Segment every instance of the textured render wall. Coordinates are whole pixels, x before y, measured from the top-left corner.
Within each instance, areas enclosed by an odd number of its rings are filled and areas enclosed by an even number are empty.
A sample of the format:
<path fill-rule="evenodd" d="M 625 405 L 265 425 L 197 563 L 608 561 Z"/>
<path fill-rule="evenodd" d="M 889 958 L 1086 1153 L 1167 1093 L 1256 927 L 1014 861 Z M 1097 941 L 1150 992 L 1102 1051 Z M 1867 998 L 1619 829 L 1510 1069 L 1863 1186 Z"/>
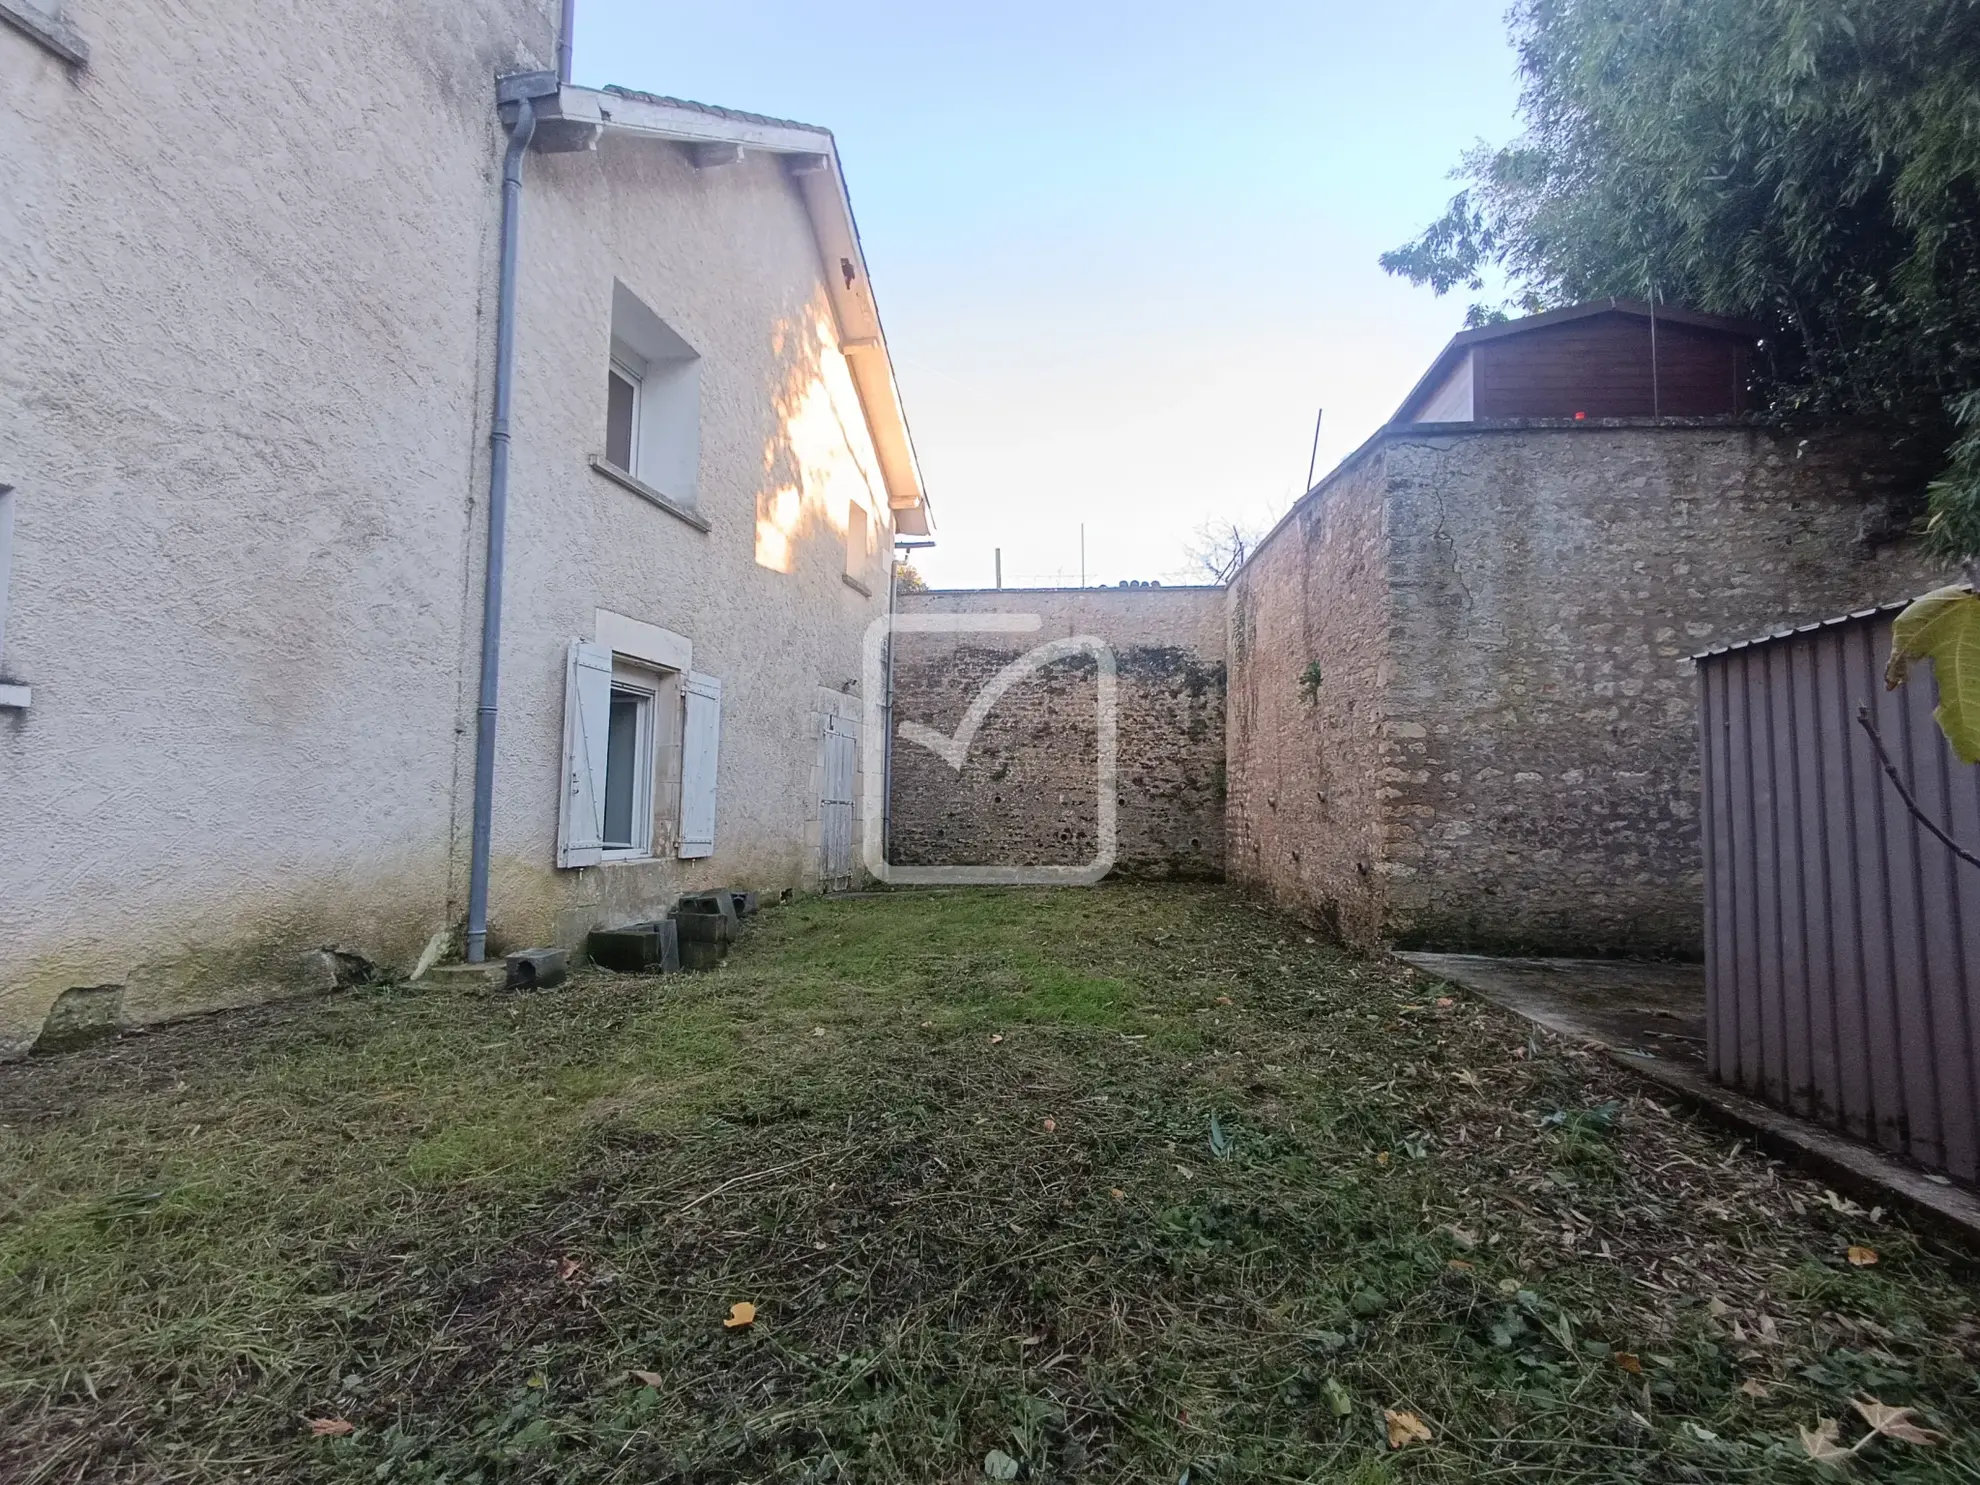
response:
<path fill-rule="evenodd" d="M 1379 447 L 1363 455 L 1287 516 L 1234 580 L 1227 599 L 1230 655 L 1228 856 L 1230 876 L 1350 944 L 1373 947 L 1383 930 L 1384 696 L 1389 676 L 1384 509 L 1386 459 Z M 1319 666 L 1318 689 L 1301 688 L 1310 663 Z"/>
<path fill-rule="evenodd" d="M 591 926 L 653 916 L 683 891 L 726 883 L 772 891 L 816 882 L 821 691 L 841 695 L 857 717 L 862 634 L 885 607 L 886 499 L 862 411 L 839 350 L 815 239 L 796 189 L 773 156 L 701 171 L 668 142 L 606 138 L 595 152 L 532 157 L 524 224 L 501 731 L 498 752 L 491 932 L 498 944 L 577 943 Z M 593 636 L 594 610 L 602 607 L 688 637 L 695 667 L 724 683 L 715 855 L 698 861 L 662 858 L 568 871 L 555 867 L 567 642 Z M 701 354 L 700 510 L 712 528 L 703 533 L 588 467 L 603 447 L 613 279 L 617 278 Z M 855 499 L 871 511 L 872 547 L 864 594 L 844 582 L 846 508 Z M 461 798 L 467 798 L 471 756 L 461 752 Z"/>
<path fill-rule="evenodd" d="M 1385 692 L 1389 931 L 1405 943 L 1578 952 L 1619 949 L 1697 953 L 1702 938 L 1694 672 L 1688 656 L 1709 645 L 1922 592 L 1947 577 L 1908 542 L 1869 548 L 1856 540 L 1892 489 L 1875 446 L 1839 436 L 1799 444 L 1747 428 L 1625 426 L 1394 436 L 1385 443 L 1393 594 L 1392 675 Z"/>
<path fill-rule="evenodd" d="M 5 669 L 34 688 L 32 710 L 0 713 L 0 1056 L 23 1050 L 64 988 L 119 983 L 128 1020 L 146 1019 L 312 983 L 308 949 L 327 944 L 405 964 L 448 919 L 448 857 L 468 513 L 477 491 L 499 151 L 490 80 L 498 69 L 550 61 L 557 7 L 548 0 L 312 4 L 294 0 L 68 0 L 91 63 L 74 73 L 10 27 L 0 31 L 0 479 L 19 490 Z"/>
<path fill-rule="evenodd" d="M 1016 657 L 1056 639 L 1093 635 L 1113 647 L 1117 669 L 1117 870 L 1127 875 L 1214 878 L 1224 873 L 1225 655 L 1221 588 L 938 591 L 901 595 L 903 614 L 1037 614 L 1041 625 L 1029 633 L 902 634 L 895 640 L 895 717 L 951 735 L 984 685 Z M 1058 660 L 1012 687 L 988 713 L 959 773 L 925 746 L 895 739 L 891 858 L 906 865 L 1085 864 L 1097 855 L 1097 661 L 1082 654 Z"/>

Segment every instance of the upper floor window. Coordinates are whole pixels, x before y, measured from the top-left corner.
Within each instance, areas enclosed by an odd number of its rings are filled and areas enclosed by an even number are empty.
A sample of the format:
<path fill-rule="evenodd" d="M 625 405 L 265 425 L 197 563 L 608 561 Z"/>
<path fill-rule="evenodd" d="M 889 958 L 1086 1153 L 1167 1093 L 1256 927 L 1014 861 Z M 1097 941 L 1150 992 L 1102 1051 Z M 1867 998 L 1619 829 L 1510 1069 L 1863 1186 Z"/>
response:
<path fill-rule="evenodd" d="M 615 283 L 606 389 L 604 462 L 671 502 L 690 507 L 696 503 L 699 459 L 699 356 L 688 343 L 622 284 Z"/>

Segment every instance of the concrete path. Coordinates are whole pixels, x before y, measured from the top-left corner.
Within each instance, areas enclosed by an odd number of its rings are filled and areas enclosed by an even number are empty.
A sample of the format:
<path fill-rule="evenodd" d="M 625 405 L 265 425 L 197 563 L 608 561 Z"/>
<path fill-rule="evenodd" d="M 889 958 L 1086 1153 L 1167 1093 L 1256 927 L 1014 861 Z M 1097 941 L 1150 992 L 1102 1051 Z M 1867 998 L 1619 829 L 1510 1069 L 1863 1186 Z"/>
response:
<path fill-rule="evenodd" d="M 1516 958 L 1404 952 L 1396 957 L 1425 973 L 1453 982 L 1554 1031 L 1613 1050 L 1680 1063 L 1702 1071 L 1705 1065 L 1705 981 L 1703 965 L 1578 959 Z"/>
<path fill-rule="evenodd" d="M 1758 1145 L 1867 1200 L 1902 1209 L 1915 1220 L 1980 1252 L 1980 1195 L 1869 1146 L 1713 1083 L 1705 1062 L 1705 979 L 1703 965 L 1597 960 L 1517 958 L 1411 952 L 1395 956 L 1418 971 L 1460 987 L 1551 1030 L 1603 1049 L 1616 1063 L 1678 1095 L 1701 1112 L 1753 1139 Z"/>

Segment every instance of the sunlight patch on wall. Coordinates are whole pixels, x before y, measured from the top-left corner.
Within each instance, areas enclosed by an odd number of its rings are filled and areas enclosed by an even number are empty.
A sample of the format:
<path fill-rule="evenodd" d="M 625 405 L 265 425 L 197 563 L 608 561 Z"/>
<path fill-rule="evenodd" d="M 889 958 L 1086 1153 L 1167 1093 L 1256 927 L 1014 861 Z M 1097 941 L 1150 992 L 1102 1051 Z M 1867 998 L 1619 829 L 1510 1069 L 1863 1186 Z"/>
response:
<path fill-rule="evenodd" d="M 786 384 L 775 400 L 779 426 L 765 446 L 766 493 L 759 497 L 755 561 L 766 568 L 787 573 L 795 570 L 799 550 L 808 535 L 828 530 L 837 549 L 844 541 L 850 504 L 865 506 L 871 517 L 869 528 L 877 535 L 889 517 L 864 413 L 830 315 L 822 301 L 813 305 L 806 321 L 777 327 L 772 348 L 786 364 Z"/>

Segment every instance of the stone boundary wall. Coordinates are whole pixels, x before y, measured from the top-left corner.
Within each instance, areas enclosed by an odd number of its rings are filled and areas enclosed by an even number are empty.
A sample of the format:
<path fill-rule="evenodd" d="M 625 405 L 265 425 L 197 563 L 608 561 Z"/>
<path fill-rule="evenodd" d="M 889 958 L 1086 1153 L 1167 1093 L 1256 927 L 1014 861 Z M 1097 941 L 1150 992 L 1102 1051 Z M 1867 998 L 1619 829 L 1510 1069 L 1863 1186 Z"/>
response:
<path fill-rule="evenodd" d="M 1384 517 L 1386 464 L 1377 452 L 1296 508 L 1254 554 L 1228 591 L 1230 694 L 1228 709 L 1229 810 L 1226 823 L 1230 877 L 1349 944 L 1372 948 L 1383 937 L 1383 694 L 1388 672 L 1388 591 Z"/>
<path fill-rule="evenodd" d="M 1223 589 L 1194 587 L 948 590 L 901 594 L 903 615 L 1038 615 L 1038 629 L 1019 633 L 900 634 L 895 640 L 892 860 L 911 865 L 1082 864 L 1095 858 L 1098 817 L 1097 662 L 1089 653 L 1062 658 L 1017 681 L 986 714 L 958 772 L 928 747 L 898 736 L 899 724 L 915 722 L 951 737 L 986 684 L 1016 658 L 1053 640 L 1091 635 L 1113 648 L 1117 670 L 1117 872 L 1131 877 L 1217 879 L 1224 873 L 1225 623 Z"/>
<path fill-rule="evenodd" d="M 1694 654 L 1711 645 L 1910 596 L 1950 579 L 1904 532 L 1913 484 L 1877 442 L 1851 433 L 1789 439 L 1743 423 L 1647 421 L 1598 424 L 1421 425 L 1386 428 L 1286 517 L 1231 585 L 1230 874 L 1351 943 L 1535 953 L 1645 953 L 1694 957 L 1703 947 Z"/>

